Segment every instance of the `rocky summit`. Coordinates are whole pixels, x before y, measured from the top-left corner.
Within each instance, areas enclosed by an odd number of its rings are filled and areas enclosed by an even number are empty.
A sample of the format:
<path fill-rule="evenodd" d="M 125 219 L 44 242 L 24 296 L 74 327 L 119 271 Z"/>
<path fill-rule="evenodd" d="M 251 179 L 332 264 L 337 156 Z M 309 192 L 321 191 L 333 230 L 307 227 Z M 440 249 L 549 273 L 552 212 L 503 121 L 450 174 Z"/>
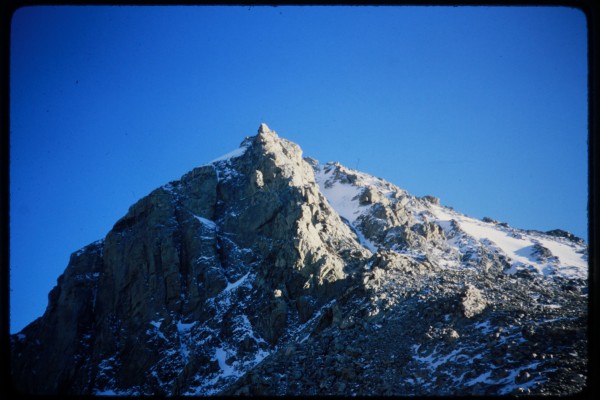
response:
<path fill-rule="evenodd" d="M 17 392 L 37 394 L 130 395 L 513 395 L 525 394 L 564 395 L 579 393 L 587 387 L 588 349 L 588 275 L 587 246 L 582 239 L 559 229 L 547 232 L 517 229 L 491 218 L 475 219 L 445 206 L 435 196 L 416 197 L 386 181 L 335 163 L 322 164 L 303 155 L 300 146 L 281 138 L 263 123 L 255 136 L 245 138 L 238 149 L 159 188 L 135 203 L 104 237 L 74 253 L 50 294 L 45 314 L 11 337 L 11 380 Z"/>

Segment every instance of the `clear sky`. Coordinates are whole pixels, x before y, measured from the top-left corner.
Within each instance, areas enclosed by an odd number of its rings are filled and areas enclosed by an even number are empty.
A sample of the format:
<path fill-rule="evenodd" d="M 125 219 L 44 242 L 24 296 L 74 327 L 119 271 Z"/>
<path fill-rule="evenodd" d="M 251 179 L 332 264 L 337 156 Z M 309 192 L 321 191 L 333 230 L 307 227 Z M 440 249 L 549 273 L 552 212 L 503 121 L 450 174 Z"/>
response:
<path fill-rule="evenodd" d="M 71 253 L 104 236 L 133 203 L 157 187 L 238 147 L 245 136 L 254 135 L 261 121 L 302 147 L 305 154 L 323 162 L 335 161 L 385 179 L 417 196 L 430 194 L 441 198 L 441 202 L 473 217 L 492 217 L 519 228 L 545 230 L 560 228 L 587 239 L 587 32 L 585 15 L 577 9 L 531 7 L 81 7 L 28 7 L 18 10 L 12 21 L 10 95 L 10 266 L 11 332 L 16 332 L 45 312 L 47 295 L 66 266 Z"/>

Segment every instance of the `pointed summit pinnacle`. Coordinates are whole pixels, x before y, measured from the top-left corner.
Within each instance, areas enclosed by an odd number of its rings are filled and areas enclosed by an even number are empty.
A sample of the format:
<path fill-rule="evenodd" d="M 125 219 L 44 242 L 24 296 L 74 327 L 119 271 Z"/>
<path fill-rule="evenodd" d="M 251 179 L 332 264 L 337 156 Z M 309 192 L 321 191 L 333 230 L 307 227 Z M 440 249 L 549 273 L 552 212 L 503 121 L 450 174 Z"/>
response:
<path fill-rule="evenodd" d="M 258 134 L 265 133 L 273 132 L 271 130 L 266 123 L 261 123 L 261 124 L 258 130 Z"/>

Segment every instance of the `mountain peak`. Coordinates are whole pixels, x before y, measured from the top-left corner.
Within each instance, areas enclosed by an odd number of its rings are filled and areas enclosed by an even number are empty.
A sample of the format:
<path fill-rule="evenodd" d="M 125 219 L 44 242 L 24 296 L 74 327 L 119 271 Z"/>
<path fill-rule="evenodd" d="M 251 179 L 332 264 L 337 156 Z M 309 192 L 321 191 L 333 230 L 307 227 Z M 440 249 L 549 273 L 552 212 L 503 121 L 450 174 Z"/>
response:
<path fill-rule="evenodd" d="M 271 130 L 267 124 L 263 122 L 260 125 L 257 131 L 257 135 L 251 138 L 254 140 L 252 141 L 262 144 L 277 142 L 281 139 L 275 131 Z M 288 141 L 283 140 L 284 142 Z"/>
<path fill-rule="evenodd" d="M 263 122 L 259 127 L 258 130 L 258 134 L 270 133 L 274 133 L 268 126 L 267 124 Z"/>

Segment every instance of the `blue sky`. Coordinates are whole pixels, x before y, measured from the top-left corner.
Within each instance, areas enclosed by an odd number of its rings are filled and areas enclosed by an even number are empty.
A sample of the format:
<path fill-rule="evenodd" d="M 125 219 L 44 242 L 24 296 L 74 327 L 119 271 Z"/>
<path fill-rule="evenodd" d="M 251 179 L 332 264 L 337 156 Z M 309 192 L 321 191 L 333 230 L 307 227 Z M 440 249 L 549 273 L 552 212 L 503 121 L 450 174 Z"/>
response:
<path fill-rule="evenodd" d="M 19 9 L 12 20 L 10 96 L 10 266 L 11 332 L 17 332 L 44 312 L 48 294 L 67 265 L 71 253 L 104 236 L 133 203 L 157 187 L 238 147 L 245 136 L 254 135 L 260 123 L 265 121 L 278 134 L 299 144 L 306 154 L 323 162 L 336 161 L 386 179 L 415 195 L 437 195 L 443 204 L 475 217 L 489 216 L 520 228 L 544 230 L 561 228 L 587 239 L 587 32 L 585 14 L 573 8 L 547 7 L 36 7 Z"/>

